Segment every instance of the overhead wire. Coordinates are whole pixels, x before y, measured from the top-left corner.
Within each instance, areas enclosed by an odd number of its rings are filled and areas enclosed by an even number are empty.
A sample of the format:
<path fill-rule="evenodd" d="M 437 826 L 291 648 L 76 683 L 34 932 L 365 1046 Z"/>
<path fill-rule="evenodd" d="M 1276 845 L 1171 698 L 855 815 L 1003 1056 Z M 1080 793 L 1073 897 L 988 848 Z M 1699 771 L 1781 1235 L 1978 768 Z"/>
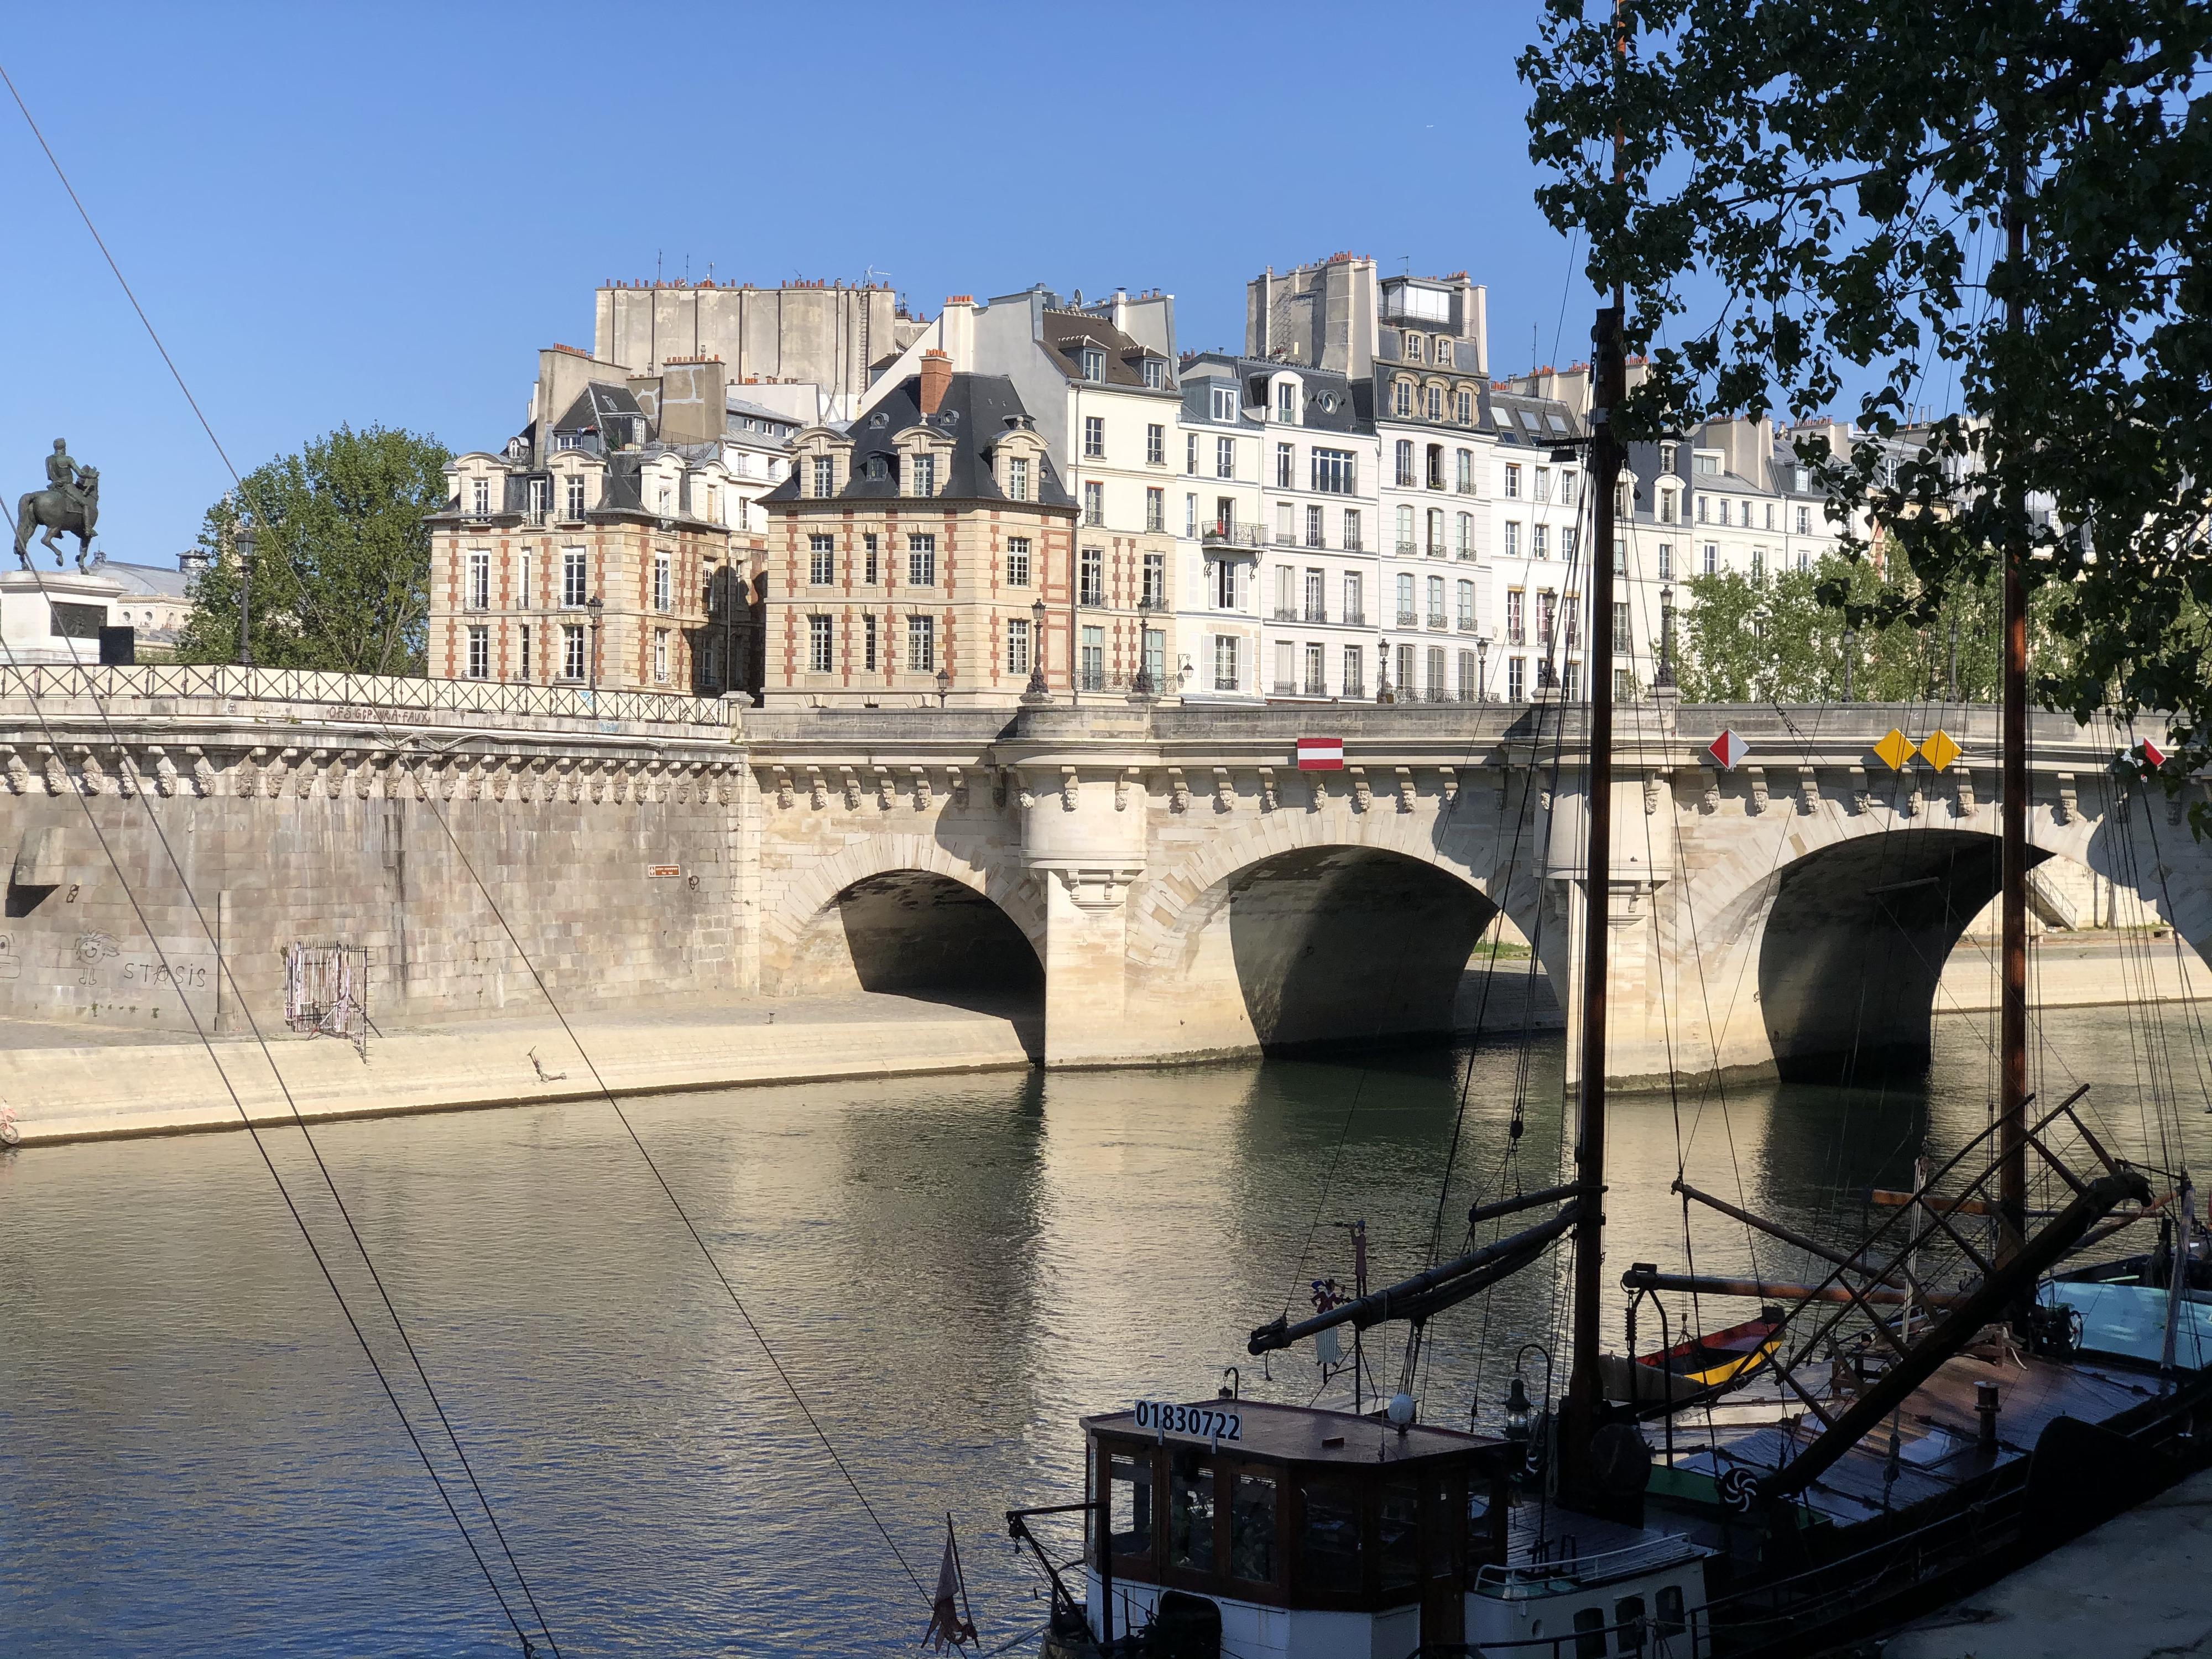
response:
<path fill-rule="evenodd" d="M 526 1655 L 535 1650 L 489 1567 L 339 1286 L 337 1280 L 184 990 L 120 863 L 116 859 L 82 789 L 75 792 L 94 835 L 112 868 L 169 982 L 178 988 L 179 1000 L 356 1339 Z M 228 981 L 331 1199 L 489 1526 L 546 1644 L 558 1659 L 559 1648 L 437 1392 L 285 1079 L 220 950 L 216 970 Z M 241 483 L 228 455 L 3 64 L 0 76 L 157 350 L 234 480 Z M 133 786 L 165 856 L 179 880 L 195 920 L 212 943 L 216 938 L 143 787 Z M 38 695 L 10 645 L 1 640 L 10 669 L 23 685 L 54 755 L 63 752 Z M 111 715 L 87 665 L 79 663 L 93 704 L 129 775 L 136 776 Z M 44 596 L 45 580 L 33 564 L 28 567 Z"/>

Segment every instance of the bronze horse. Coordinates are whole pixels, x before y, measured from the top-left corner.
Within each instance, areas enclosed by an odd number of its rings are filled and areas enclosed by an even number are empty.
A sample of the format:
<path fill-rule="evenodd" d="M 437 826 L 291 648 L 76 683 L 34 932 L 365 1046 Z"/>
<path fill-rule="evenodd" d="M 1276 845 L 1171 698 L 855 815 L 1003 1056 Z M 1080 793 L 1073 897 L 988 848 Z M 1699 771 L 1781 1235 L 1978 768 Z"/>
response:
<path fill-rule="evenodd" d="M 33 568 L 27 550 L 34 529 L 44 527 L 41 544 L 55 553 L 58 568 L 62 564 L 64 550 L 54 539 L 56 532 L 74 533 L 81 541 L 76 560 L 79 571 L 89 571 L 88 554 L 98 513 L 98 470 L 88 466 L 81 469 L 81 489 L 73 494 L 55 488 L 26 494 L 19 499 L 14 549 L 23 569 Z"/>

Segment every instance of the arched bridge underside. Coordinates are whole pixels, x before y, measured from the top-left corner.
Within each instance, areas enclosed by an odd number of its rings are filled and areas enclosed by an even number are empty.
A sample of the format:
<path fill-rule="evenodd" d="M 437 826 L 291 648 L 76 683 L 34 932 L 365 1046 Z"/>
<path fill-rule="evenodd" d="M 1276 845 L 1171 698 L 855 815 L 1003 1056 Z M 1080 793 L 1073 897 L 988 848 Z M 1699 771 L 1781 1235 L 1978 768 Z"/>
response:
<path fill-rule="evenodd" d="M 1447 1033 L 1477 937 L 1500 910 L 1527 936 L 1571 1016 L 1584 893 L 1583 770 L 1571 729 L 1562 743 L 1527 711 L 1331 709 L 1323 714 L 1113 708 L 754 720 L 749 841 L 758 866 L 758 982 L 787 994 L 842 988 L 1041 998 L 1048 1064 L 1123 1064 Z M 1622 1085 L 1729 1073 L 1861 1080 L 1926 1064 L 1939 976 L 1966 928 L 1997 890 L 1993 721 L 1984 710 L 1954 710 L 1945 726 L 1969 752 L 1948 772 L 1884 770 L 1863 746 L 1925 714 L 1863 706 L 1825 713 L 1817 744 L 1768 711 L 1682 709 L 1676 727 L 1637 732 L 1616 759 L 1615 841 L 1605 888 L 1613 954 L 1609 1073 Z M 2112 736 L 2069 726 L 2039 739 L 2029 832 L 2037 859 L 2081 866 L 2136 896 L 2202 951 L 2212 939 L 2212 861 L 2164 796 L 2124 793 L 2103 768 Z M 1287 763 L 1292 738 L 1312 727 L 1345 736 L 1346 770 L 1301 774 Z M 1756 763 L 1720 773 L 1702 751 L 1723 725 L 1752 735 Z"/>

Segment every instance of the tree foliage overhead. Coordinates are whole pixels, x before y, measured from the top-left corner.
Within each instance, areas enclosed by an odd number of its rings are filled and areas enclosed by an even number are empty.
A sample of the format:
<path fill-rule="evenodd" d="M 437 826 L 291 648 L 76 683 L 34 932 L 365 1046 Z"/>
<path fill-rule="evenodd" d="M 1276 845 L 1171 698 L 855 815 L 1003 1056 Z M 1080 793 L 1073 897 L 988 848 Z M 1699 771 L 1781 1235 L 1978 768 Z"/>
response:
<path fill-rule="evenodd" d="M 1540 38 L 1518 65 L 1534 93 L 1532 155 L 1556 175 L 1538 194 L 1553 224 L 1586 235 L 1591 281 L 1626 289 L 1628 345 L 1652 363 L 1621 418 L 1641 436 L 1719 412 L 1816 416 L 1863 385 L 1856 421 L 1868 434 L 1894 438 L 1909 404 L 1942 401 L 1954 379 L 1964 405 L 1898 466 L 1865 441 L 1844 456 L 1802 445 L 1844 523 L 1855 510 L 1887 554 L 1911 573 L 1863 600 L 1832 580 L 1821 592 L 1864 629 L 1927 624 L 1954 588 L 1988 585 L 2011 544 L 2071 650 L 2038 666 L 2035 695 L 2084 719 L 2102 707 L 2172 711 L 2179 744 L 2166 781 L 2212 757 L 2212 678 L 2206 652 L 2212 573 L 2204 538 L 2212 458 L 2212 8 L 2197 0 L 1550 0 Z M 2021 221 L 2023 256 L 2008 258 L 2007 215 Z"/>
<path fill-rule="evenodd" d="M 246 476 L 239 489 L 207 509 L 198 544 L 215 556 L 195 590 L 195 607 L 179 638 L 178 660 L 227 663 L 236 659 L 240 576 L 233 550 L 242 507 L 254 520 L 256 550 L 248 595 L 253 659 L 259 665 L 385 674 L 422 673 L 429 574 L 429 536 L 422 517 L 446 503 L 447 450 L 433 437 L 374 425 L 359 432 L 343 425 L 295 453 L 271 460 Z"/>
<path fill-rule="evenodd" d="M 1765 576 L 1729 571 L 1690 576 L 1686 584 L 1693 601 L 1681 619 L 1677 681 L 1685 697 L 1692 702 L 1826 702 L 1841 699 L 1845 655 L 1851 659 L 1851 696 L 1861 702 L 1914 702 L 1994 701 L 1999 694 L 2002 598 L 1996 583 L 1954 583 L 1923 625 L 1905 619 L 1923 600 L 1911 586 L 1910 573 L 1878 573 L 1871 563 L 1831 556 L 1808 569 L 1787 569 Z M 2030 616 L 2030 665 L 2045 672 L 2063 666 L 2069 648 L 2048 629 L 2048 599 L 2039 599 Z M 1845 593 L 1850 608 L 1869 619 L 1887 607 L 1901 614 L 1887 623 L 1850 629 L 1845 610 L 1820 603 L 1821 591 Z"/>

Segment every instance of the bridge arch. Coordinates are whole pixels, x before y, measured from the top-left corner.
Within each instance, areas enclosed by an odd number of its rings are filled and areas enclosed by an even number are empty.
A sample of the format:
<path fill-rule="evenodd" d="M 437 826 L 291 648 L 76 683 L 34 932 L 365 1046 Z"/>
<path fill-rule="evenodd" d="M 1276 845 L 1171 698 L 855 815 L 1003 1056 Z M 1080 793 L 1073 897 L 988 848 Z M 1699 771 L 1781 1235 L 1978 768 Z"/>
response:
<path fill-rule="evenodd" d="M 762 985 L 775 994 L 812 994 L 853 990 L 1033 996 L 1042 989 L 1045 921 L 1040 895 L 1030 873 L 1009 863 L 971 863 L 926 835 L 885 835 L 864 839 L 790 877 L 780 903 L 762 917 Z"/>
<path fill-rule="evenodd" d="M 1472 826 L 1462 835 L 1453 832 L 1444 801 L 1435 817 L 1390 810 L 1274 813 L 1200 842 L 1170 871 L 1151 872 L 1145 889 L 1132 895 L 1130 952 L 1131 1017 L 1154 1028 L 1168 1051 L 1192 1053 L 1285 1049 L 1453 1031 L 1462 981 L 1480 936 L 1499 910 L 1474 862 L 1490 842 Z"/>
<path fill-rule="evenodd" d="M 1783 860 L 1754 870 L 1751 847 L 1716 859 L 1680 893 L 1671 927 L 1674 1002 L 1686 1025 L 1696 1026 L 1698 1005 L 1711 1006 L 1722 1028 L 1711 1053 L 1720 1069 L 1771 1071 L 1790 1079 L 1851 1085 L 1923 1072 L 1929 1061 L 1942 975 L 1969 927 L 1998 895 L 2000 843 L 1996 809 L 1955 811 L 1946 802 L 1908 818 L 1893 812 L 1846 814 L 1823 802 L 1824 809 L 1781 823 Z M 2090 815 L 2041 803 L 2028 817 L 2031 905 L 2051 921 L 2063 902 L 2051 884 L 2070 865 L 2111 883 L 2179 933 L 2203 956 L 2212 941 L 2212 883 L 2184 824 L 2170 822 L 2164 801 L 2135 799 Z"/>

